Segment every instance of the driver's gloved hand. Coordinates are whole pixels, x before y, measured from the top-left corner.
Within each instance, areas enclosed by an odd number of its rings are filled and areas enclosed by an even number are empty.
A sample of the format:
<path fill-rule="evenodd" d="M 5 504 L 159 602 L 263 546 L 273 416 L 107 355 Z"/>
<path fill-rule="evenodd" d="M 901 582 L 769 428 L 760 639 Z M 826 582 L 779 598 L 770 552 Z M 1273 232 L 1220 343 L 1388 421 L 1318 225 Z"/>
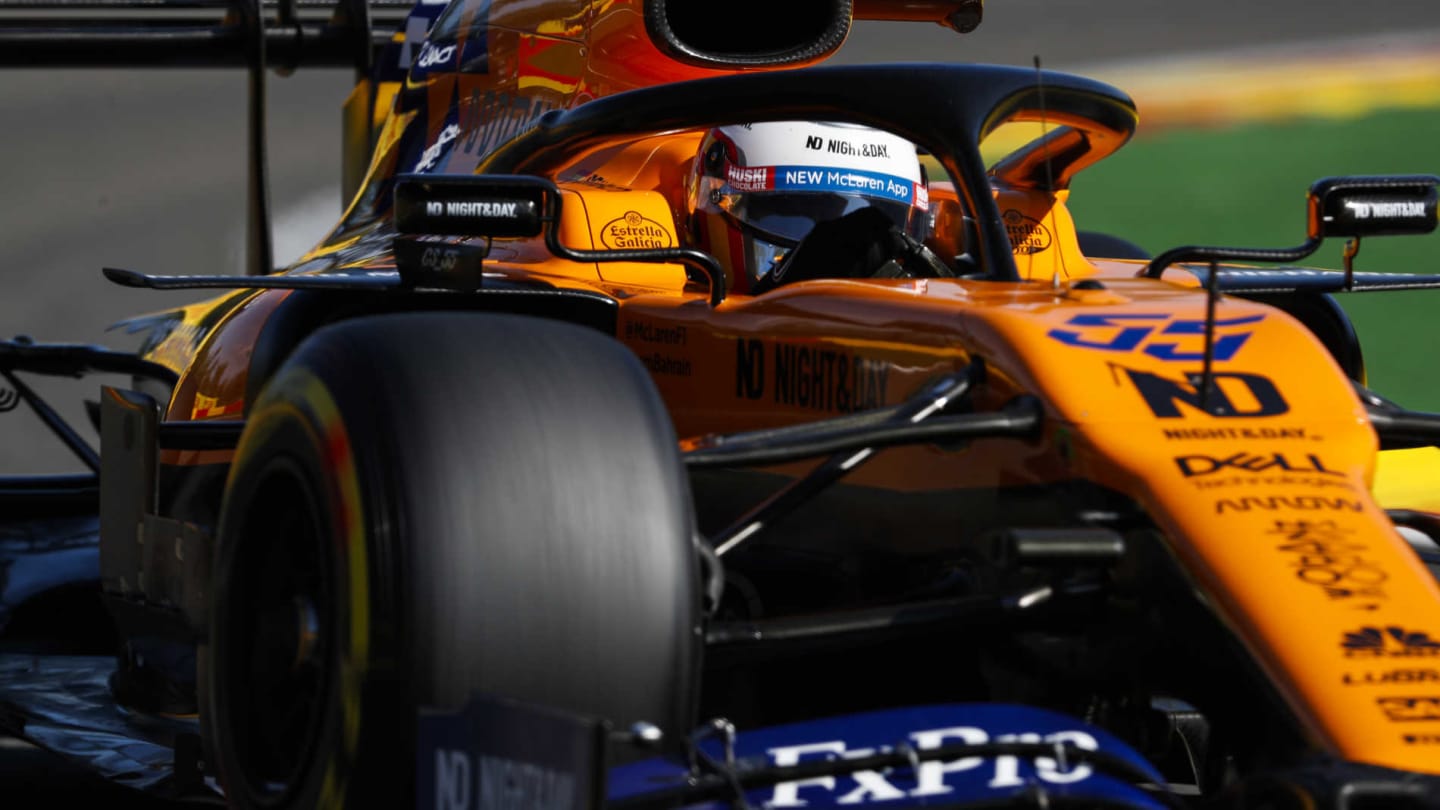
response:
<path fill-rule="evenodd" d="M 858 209 L 839 218 L 818 223 L 775 269 L 759 279 L 751 291 L 759 294 L 782 284 L 821 278 L 873 278 L 898 257 L 904 255 L 905 239 L 885 213 L 872 207 Z"/>
<path fill-rule="evenodd" d="M 934 278 L 952 278 L 956 276 L 955 271 L 947 265 L 931 250 L 922 242 L 899 230 L 891 228 L 897 243 L 896 259 L 892 260 L 876 274 L 877 277 Z M 884 271 L 891 266 L 895 266 L 895 272 L 887 277 Z"/>

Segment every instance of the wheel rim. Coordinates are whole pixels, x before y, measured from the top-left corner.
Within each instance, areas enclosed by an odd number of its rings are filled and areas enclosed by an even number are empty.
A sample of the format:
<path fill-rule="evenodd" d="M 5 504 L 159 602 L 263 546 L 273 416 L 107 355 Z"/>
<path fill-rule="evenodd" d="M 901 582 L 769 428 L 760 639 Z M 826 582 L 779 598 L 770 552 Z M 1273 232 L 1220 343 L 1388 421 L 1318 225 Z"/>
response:
<path fill-rule="evenodd" d="M 239 523 L 228 594 L 217 610 L 224 611 L 217 628 L 225 637 L 216 639 L 220 686 L 218 697 L 234 751 L 240 784 L 227 785 L 228 791 L 243 790 L 255 805 L 271 806 L 285 803 L 303 782 L 324 725 L 334 673 L 333 616 L 330 595 L 330 558 L 323 510 L 307 478 L 292 460 L 278 457 L 266 468 L 250 502 L 255 505 Z"/>

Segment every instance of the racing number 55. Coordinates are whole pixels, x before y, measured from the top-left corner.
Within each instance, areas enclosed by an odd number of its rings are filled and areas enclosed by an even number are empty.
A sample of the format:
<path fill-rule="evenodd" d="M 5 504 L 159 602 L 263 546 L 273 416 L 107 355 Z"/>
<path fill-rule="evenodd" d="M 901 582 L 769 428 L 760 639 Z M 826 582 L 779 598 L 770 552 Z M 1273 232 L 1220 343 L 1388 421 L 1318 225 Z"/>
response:
<path fill-rule="evenodd" d="M 1194 361 L 1203 359 L 1203 336 L 1207 327 L 1205 319 L 1173 319 L 1168 313 L 1103 313 L 1074 315 L 1066 323 L 1079 329 L 1050 329 L 1047 336 L 1066 345 L 1115 352 L 1132 352 L 1143 345 L 1142 353 L 1164 361 Z M 1265 317 L 1262 313 L 1213 321 L 1217 331 L 1213 355 L 1215 361 L 1231 360 L 1253 334 L 1252 330 L 1221 332 L 1234 327 L 1258 322 Z M 1181 350 L 1181 341 L 1193 337 L 1194 351 Z M 1165 341 L 1161 336 L 1175 336 Z"/>

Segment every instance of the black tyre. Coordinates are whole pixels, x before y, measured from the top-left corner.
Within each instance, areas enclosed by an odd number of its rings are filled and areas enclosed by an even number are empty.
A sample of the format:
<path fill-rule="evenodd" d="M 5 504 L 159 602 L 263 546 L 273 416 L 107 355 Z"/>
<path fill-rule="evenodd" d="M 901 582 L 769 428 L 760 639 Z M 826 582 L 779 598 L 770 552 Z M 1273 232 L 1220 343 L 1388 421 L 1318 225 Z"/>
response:
<path fill-rule="evenodd" d="M 463 313 L 417 313 L 361 318 L 323 328 L 300 345 L 253 406 L 230 476 L 220 524 L 206 690 L 208 746 L 233 807 L 408 807 L 414 802 L 413 747 L 418 706 L 459 708 L 475 690 L 566 708 L 624 725 L 647 720 L 676 738 L 693 725 L 698 686 L 699 573 L 693 547 L 690 499 L 669 418 L 638 358 L 606 336 L 569 324 L 512 316 Z"/>

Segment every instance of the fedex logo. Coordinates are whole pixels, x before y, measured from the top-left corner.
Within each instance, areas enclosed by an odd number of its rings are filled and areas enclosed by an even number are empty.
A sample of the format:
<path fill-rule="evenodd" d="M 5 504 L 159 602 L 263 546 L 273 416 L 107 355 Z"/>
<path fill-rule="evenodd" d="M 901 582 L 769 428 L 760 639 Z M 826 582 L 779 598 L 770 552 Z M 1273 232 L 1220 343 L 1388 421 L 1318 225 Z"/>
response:
<path fill-rule="evenodd" d="M 977 756 L 948 761 L 923 761 L 912 777 L 906 772 L 859 771 L 843 776 L 823 776 L 776 785 L 766 807 L 805 807 L 811 799 L 819 801 L 822 793 L 838 805 L 846 805 L 945 795 L 955 791 L 956 774 L 963 774 L 991 789 L 1021 787 L 1036 778 L 1050 784 L 1072 784 L 1089 778 L 1094 771 L 1086 764 L 1073 764 L 1065 768 L 1055 758 L 1000 756 L 990 758 Z M 773 747 L 767 750 L 775 766 L 791 766 L 813 759 L 858 759 L 878 753 L 874 748 L 848 748 L 842 740 Z M 986 730 L 969 725 L 911 732 L 908 740 L 921 752 L 955 744 L 982 744 L 992 741 Z M 1054 743 L 1091 751 L 1098 750 L 1098 741 L 1090 734 L 1077 730 L 1064 730 L 1046 734 L 1026 733 L 996 735 L 995 742 Z"/>
<path fill-rule="evenodd" d="M 1050 329 L 1047 336 L 1066 345 L 1115 352 L 1127 353 L 1139 350 L 1145 354 L 1163 361 L 1203 361 L 1206 324 L 1204 319 L 1178 319 L 1167 313 L 1108 313 L 1074 315 L 1066 323 L 1071 329 Z M 1215 334 L 1212 357 L 1217 361 L 1231 360 L 1254 332 L 1235 328 L 1262 321 L 1264 314 L 1214 320 Z"/>

